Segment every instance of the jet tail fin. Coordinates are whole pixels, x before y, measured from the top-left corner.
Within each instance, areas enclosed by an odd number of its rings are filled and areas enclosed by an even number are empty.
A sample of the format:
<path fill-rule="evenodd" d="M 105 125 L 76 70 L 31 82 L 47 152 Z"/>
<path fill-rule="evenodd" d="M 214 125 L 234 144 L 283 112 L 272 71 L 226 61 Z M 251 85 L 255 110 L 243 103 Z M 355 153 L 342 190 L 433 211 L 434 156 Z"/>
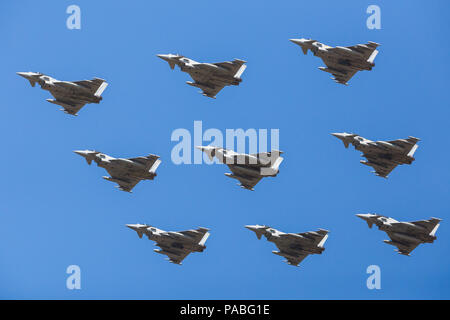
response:
<path fill-rule="evenodd" d="M 108 83 L 102 79 L 96 79 L 94 80 L 99 80 L 103 81 L 99 87 L 98 88 L 94 95 L 97 97 L 100 97 L 108 85 Z"/>
<path fill-rule="evenodd" d="M 261 169 L 260 174 L 264 176 L 271 176 L 276 175 L 279 171 L 279 167 L 281 163 L 284 159 L 283 157 L 279 156 L 269 168 L 263 167 Z"/>
<path fill-rule="evenodd" d="M 375 59 L 378 53 L 378 50 L 374 50 L 367 61 L 367 62 L 372 63 L 373 63 L 373 62 Z"/>
<path fill-rule="evenodd" d="M 152 166 L 149 171 L 151 173 L 156 174 L 156 171 L 160 164 L 161 164 L 161 160 L 157 159 Z"/>
<path fill-rule="evenodd" d="M 240 68 L 238 70 L 234 76 L 234 78 L 240 79 L 241 77 L 241 76 L 247 67 L 247 66 L 248 65 L 242 64 Z M 236 59 L 234 60 L 241 63 L 245 63 L 245 61 L 240 60 Z"/>
<path fill-rule="evenodd" d="M 207 241 L 208 237 L 209 239 L 210 233 L 208 232 L 206 232 L 201 240 L 200 239 L 199 245 L 204 246 L 206 241 Z"/>
<path fill-rule="evenodd" d="M 328 234 L 325 234 L 323 238 L 321 240 L 317 245 L 319 248 L 323 248 L 323 247 L 325 243 L 328 238 Z"/>
<path fill-rule="evenodd" d="M 429 235 L 431 236 L 435 236 L 436 233 L 438 228 L 439 228 L 441 219 L 435 218 L 431 218 L 430 222 L 435 223 L 435 225 L 433 229 L 432 230 Z"/>

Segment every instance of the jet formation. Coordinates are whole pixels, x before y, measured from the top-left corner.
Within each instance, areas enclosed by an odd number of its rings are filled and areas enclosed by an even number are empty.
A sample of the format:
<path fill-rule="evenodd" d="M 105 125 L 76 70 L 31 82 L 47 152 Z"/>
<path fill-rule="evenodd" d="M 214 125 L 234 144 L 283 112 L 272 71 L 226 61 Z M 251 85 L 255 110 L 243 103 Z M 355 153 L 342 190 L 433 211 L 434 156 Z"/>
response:
<path fill-rule="evenodd" d="M 182 72 L 187 72 L 195 82 L 187 81 L 187 84 L 201 89 L 204 96 L 212 98 L 216 98 L 216 96 L 225 86 L 234 85 L 239 85 L 242 80 L 241 77 L 246 68 L 245 61 L 239 59 L 235 59 L 232 61 L 228 61 L 216 63 L 200 63 L 181 55 L 167 54 L 159 54 L 158 57 L 168 62 L 172 70 L 177 64 L 180 68 Z"/>
<path fill-rule="evenodd" d="M 169 262 L 176 264 L 181 265 L 183 260 L 192 252 L 203 252 L 206 247 L 205 243 L 210 234 L 208 229 L 201 227 L 195 230 L 179 231 L 180 232 L 169 231 L 165 231 L 149 225 L 137 224 L 127 224 L 126 226 L 135 231 L 136 231 L 140 239 L 145 234 L 149 240 L 156 241 L 155 245 L 160 247 L 162 249 L 154 249 L 155 252 L 165 255 L 168 257 Z"/>
<path fill-rule="evenodd" d="M 290 265 L 296 266 L 306 258 L 309 254 L 320 254 L 325 250 L 324 245 L 328 237 L 328 231 L 326 230 L 320 229 L 316 231 L 301 233 L 284 233 L 268 226 L 260 225 L 247 225 L 246 228 L 254 232 L 259 240 L 264 235 L 268 241 L 273 242 L 280 251 L 272 251 L 272 253 L 286 258 L 285 262 Z"/>
<path fill-rule="evenodd" d="M 385 231 L 391 240 L 384 240 L 385 243 L 395 246 L 399 254 L 410 256 L 410 253 L 419 245 L 423 243 L 433 243 L 437 238 L 435 235 L 440 223 L 441 219 L 436 218 L 432 218 L 428 220 L 424 220 L 409 222 L 400 222 L 392 218 L 376 214 L 367 214 L 357 214 L 358 217 L 366 221 L 370 229 L 375 224 L 380 230 Z"/>
<path fill-rule="evenodd" d="M 119 158 L 114 158 L 112 157 L 97 151 L 85 150 L 76 150 L 75 153 L 85 158 L 88 164 L 91 165 L 92 161 L 95 161 L 99 167 L 106 169 L 110 176 L 103 176 L 104 179 L 118 184 L 118 188 L 123 191 L 131 192 L 135 185 L 142 180 L 153 180 L 156 175 L 156 171 L 161 162 L 159 156 L 151 154 L 151 155 L 144 157 L 139 157 L 127 159 Z"/>
<path fill-rule="evenodd" d="M 231 178 L 236 179 L 241 183 L 238 185 L 245 189 L 253 191 L 256 184 L 264 177 L 275 177 L 279 172 L 279 166 L 284 159 L 280 156 L 283 152 L 276 150 L 269 152 L 254 154 L 247 154 L 239 153 L 219 147 L 209 146 L 197 146 L 196 148 L 206 153 L 211 161 L 215 156 L 221 163 L 225 163 L 233 173 L 225 173 L 226 176 Z"/>
<path fill-rule="evenodd" d="M 390 141 L 372 141 L 364 138 L 356 134 L 342 133 L 332 133 L 332 135 L 342 140 L 347 149 L 350 143 L 358 150 L 362 152 L 367 161 L 360 160 L 360 163 L 371 167 L 376 171 L 372 171 L 378 176 L 387 178 L 391 171 L 395 169 L 397 165 L 410 164 L 415 160 L 413 156 L 418 147 L 417 142 L 421 140 L 411 136 L 407 139 L 401 139 Z"/>
<path fill-rule="evenodd" d="M 375 65 L 374 60 L 378 52 L 376 49 L 380 44 L 373 42 L 369 42 L 365 44 L 358 44 L 354 46 L 344 47 L 340 46 L 332 47 L 319 42 L 315 40 L 307 39 L 301 38 L 303 39 L 290 39 L 291 42 L 300 46 L 304 54 L 306 55 L 309 49 L 316 56 L 320 57 L 327 67 L 319 67 L 319 70 L 327 72 L 334 76 L 333 80 L 338 83 L 348 85 L 348 81 L 359 71 L 366 70 L 371 70 Z"/>
<path fill-rule="evenodd" d="M 41 73 L 29 72 L 18 72 L 16 73 L 28 80 L 33 88 L 37 82 L 41 87 L 42 89 L 50 92 L 55 99 L 45 99 L 49 102 L 64 107 L 60 110 L 70 115 L 77 116 L 78 111 L 87 103 L 99 103 L 102 99 L 101 95 L 108 85 L 105 80 L 97 78 L 91 80 L 73 81 L 75 82 L 57 80 L 51 77 Z"/>

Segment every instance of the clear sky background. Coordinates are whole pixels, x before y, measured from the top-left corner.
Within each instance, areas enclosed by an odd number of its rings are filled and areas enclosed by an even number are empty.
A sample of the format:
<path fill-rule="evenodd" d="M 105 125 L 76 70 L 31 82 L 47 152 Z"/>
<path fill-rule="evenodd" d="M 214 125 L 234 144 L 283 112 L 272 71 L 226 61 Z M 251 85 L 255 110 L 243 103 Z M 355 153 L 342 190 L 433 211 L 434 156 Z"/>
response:
<path fill-rule="evenodd" d="M 1 66 L 0 85 L 1 116 L 0 120 L 2 181 L 0 188 L 0 298 L 63 299 L 450 299 L 449 165 L 449 32 L 449 1 L 210 1 L 75 1 L 2 1 L 0 5 Z M 222 175 L 230 170 L 224 165 L 174 165 L 171 160 L 171 132 L 180 127 L 193 131 L 194 120 L 201 120 L 205 129 L 280 129 L 280 148 L 286 153 L 277 178 L 264 178 L 252 192 L 236 187 L 236 181 Z M 329 75 L 316 69 L 324 63 L 310 53 L 306 56 L 288 38 L 313 38 L 329 45 L 347 46 L 374 41 L 381 44 L 373 71 L 358 72 L 345 87 L 330 80 Z M 353 132 L 373 140 L 391 140 L 413 136 L 421 138 L 413 165 L 398 166 L 387 180 L 374 176 L 370 168 L 359 164 L 360 152 L 347 148 L 329 132 Z M 240 86 L 226 87 L 214 100 L 202 96 L 197 89 L 184 84 L 191 78 L 156 57 L 157 53 L 179 53 L 201 62 L 218 62 L 239 58 L 249 62 Z M 52 96 L 14 73 L 18 71 L 39 71 L 61 80 L 106 79 L 109 85 L 100 104 L 86 105 L 75 118 L 58 111 L 58 107 L 45 101 Z M 71 151 L 78 149 L 96 149 L 115 157 L 133 157 L 153 153 L 161 156 L 162 162 L 154 181 L 141 181 L 130 194 L 114 188 L 114 184 L 100 178 L 107 173 Z M 393 247 L 381 242 L 388 236 L 357 218 L 354 214 L 373 212 L 408 221 L 438 217 L 443 219 L 435 243 L 421 245 L 408 257 L 396 254 Z M 205 252 L 189 254 L 182 266 L 171 264 L 153 251 L 154 244 L 124 226 L 130 223 L 147 223 L 165 230 L 184 230 L 202 226 L 212 229 Z M 265 224 L 286 232 L 304 232 L 323 228 L 331 231 L 323 254 L 308 256 L 297 269 L 282 262 L 283 258 L 270 253 L 277 247 L 244 228 L 245 224 Z M 81 30 L 66 29 L 66 8 L 73 3 L 81 6 Z M 81 290 L 66 289 L 66 268 L 73 263 L 81 268 Z M 368 5 L 380 5 L 382 30 L 369 30 L 366 26 Z M 381 290 L 368 290 L 366 269 L 370 264 L 381 267 Z"/>

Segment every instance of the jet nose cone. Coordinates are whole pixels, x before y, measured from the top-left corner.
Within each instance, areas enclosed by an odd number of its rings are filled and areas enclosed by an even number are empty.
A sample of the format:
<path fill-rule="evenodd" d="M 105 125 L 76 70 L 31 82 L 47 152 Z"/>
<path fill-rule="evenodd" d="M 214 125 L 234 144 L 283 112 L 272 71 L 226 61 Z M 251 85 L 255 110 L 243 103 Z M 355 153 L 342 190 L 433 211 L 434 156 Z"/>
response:
<path fill-rule="evenodd" d="M 368 214 L 356 214 L 356 216 L 364 220 L 366 220 L 372 215 Z"/>
<path fill-rule="evenodd" d="M 250 229 L 248 230 L 254 231 L 258 229 L 258 226 L 256 225 L 246 225 L 245 228 Z"/>
<path fill-rule="evenodd" d="M 215 147 L 211 146 L 195 146 L 195 148 L 199 150 L 204 152 L 208 151 L 212 151 L 216 149 Z"/>
<path fill-rule="evenodd" d="M 299 39 L 290 39 L 288 40 L 292 42 L 296 44 L 303 42 Z"/>
<path fill-rule="evenodd" d="M 73 152 L 81 156 L 86 156 L 87 154 L 87 152 L 83 150 L 74 150 Z"/>
<path fill-rule="evenodd" d="M 157 58 L 158 57 L 162 59 L 167 61 L 171 59 L 171 55 L 169 54 L 157 54 Z"/>
<path fill-rule="evenodd" d="M 201 146 L 195 146 L 195 148 L 201 151 L 204 151 L 206 148 L 207 147 Z"/>
<path fill-rule="evenodd" d="M 344 136 L 344 134 L 340 133 L 332 133 L 330 134 L 338 138 L 343 138 Z"/>
<path fill-rule="evenodd" d="M 135 231 L 137 231 L 144 228 L 147 228 L 148 226 L 140 224 L 126 224 L 126 228 L 127 227 Z"/>
<path fill-rule="evenodd" d="M 31 77 L 31 73 L 29 72 L 17 72 L 16 74 L 21 76 L 27 79 L 29 79 Z"/>

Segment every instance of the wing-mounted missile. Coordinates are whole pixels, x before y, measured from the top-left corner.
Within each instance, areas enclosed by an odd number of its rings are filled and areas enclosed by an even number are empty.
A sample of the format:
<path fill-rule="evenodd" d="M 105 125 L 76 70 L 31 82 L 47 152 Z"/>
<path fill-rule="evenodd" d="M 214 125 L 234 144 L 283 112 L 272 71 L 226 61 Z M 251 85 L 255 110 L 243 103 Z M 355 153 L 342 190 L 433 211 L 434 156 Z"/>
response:
<path fill-rule="evenodd" d="M 398 253 L 402 255 L 408 256 L 412 256 L 408 253 L 407 252 L 408 248 L 401 243 L 389 240 L 383 240 L 384 243 L 397 247 L 398 249 L 394 250 Z"/>
<path fill-rule="evenodd" d="M 196 87 L 202 90 L 202 95 L 208 97 L 215 99 L 216 99 L 216 96 L 208 93 L 209 90 L 213 90 L 215 89 L 211 86 L 208 86 L 204 84 L 201 84 L 189 81 L 186 81 L 186 85 L 187 84 L 191 86 Z"/>
<path fill-rule="evenodd" d="M 347 76 L 347 73 L 339 71 L 340 70 L 330 68 L 322 67 L 318 67 L 319 70 L 329 73 L 337 75 L 344 77 Z"/>
<path fill-rule="evenodd" d="M 129 183 L 130 182 L 117 178 L 115 178 L 107 176 L 103 176 L 102 178 L 108 181 L 113 182 L 118 184 L 116 187 L 122 191 L 132 193 L 132 190 L 128 187 Z"/>
<path fill-rule="evenodd" d="M 186 85 L 187 84 L 191 86 L 196 87 L 204 91 L 210 89 L 214 89 L 211 87 L 206 85 L 193 82 L 189 81 L 186 81 Z"/>
<path fill-rule="evenodd" d="M 46 99 L 47 102 L 58 105 L 64 108 L 58 110 L 62 111 L 67 114 L 74 116 L 78 116 L 78 114 L 76 112 L 70 111 L 75 108 L 74 107 L 73 105 L 70 105 L 54 99 Z"/>

